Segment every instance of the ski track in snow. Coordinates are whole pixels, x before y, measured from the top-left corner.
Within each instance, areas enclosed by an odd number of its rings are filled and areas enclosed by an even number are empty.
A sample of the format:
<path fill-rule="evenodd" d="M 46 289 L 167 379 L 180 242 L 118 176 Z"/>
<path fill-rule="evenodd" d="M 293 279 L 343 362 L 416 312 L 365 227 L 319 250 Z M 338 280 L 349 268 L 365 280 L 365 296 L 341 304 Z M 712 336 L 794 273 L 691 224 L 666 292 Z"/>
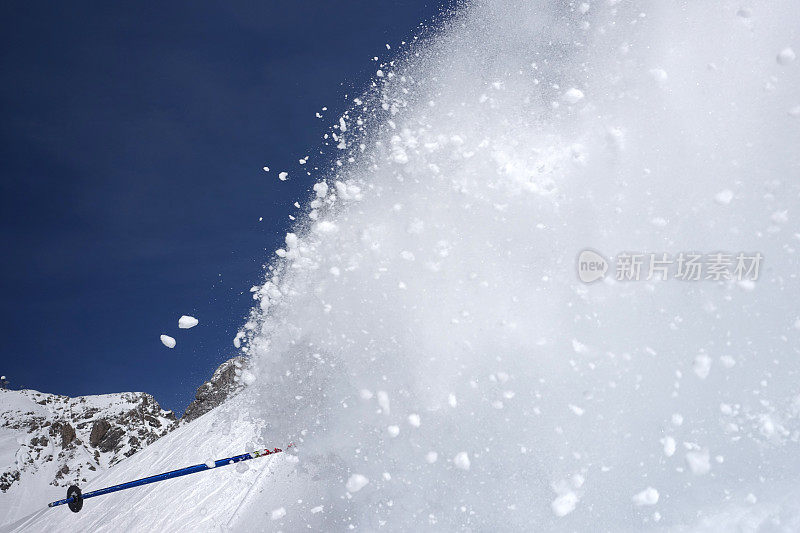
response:
<path fill-rule="evenodd" d="M 394 63 L 380 63 L 374 84 L 333 127 L 327 141 L 337 160 L 320 179 L 260 285 L 252 288 L 255 309 L 234 343 L 254 359 L 247 389 L 234 400 L 168 436 L 94 480 L 91 489 L 241 451 L 247 440 L 272 447 L 295 442 L 297 455 L 257 460 L 246 473 L 224 468 L 87 501 L 80 516 L 54 509 L 30 529 L 216 531 L 378 530 L 713 531 L 799 530 L 800 405 L 796 252 L 800 123 L 789 111 L 797 106 L 800 69 L 786 49 L 798 49 L 799 4 L 786 1 L 714 2 L 596 1 L 587 3 L 488 1 L 472 2 L 430 38 L 401 48 Z M 678 281 L 581 284 L 574 271 L 576 254 L 587 247 L 603 252 L 762 252 L 765 260 L 760 280 L 748 284 Z"/>

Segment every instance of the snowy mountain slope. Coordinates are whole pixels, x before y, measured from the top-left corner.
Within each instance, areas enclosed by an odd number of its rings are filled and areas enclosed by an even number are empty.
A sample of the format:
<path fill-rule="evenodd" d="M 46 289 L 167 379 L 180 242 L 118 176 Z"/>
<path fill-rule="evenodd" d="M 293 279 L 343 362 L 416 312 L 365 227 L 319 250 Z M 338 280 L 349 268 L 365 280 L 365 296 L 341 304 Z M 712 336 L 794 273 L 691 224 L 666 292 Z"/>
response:
<path fill-rule="evenodd" d="M 198 388 L 195 399 L 187 408 L 182 418 L 177 420 L 172 412 L 161 409 L 152 396 L 144 393 L 122 393 L 72 398 L 29 390 L 2 391 L 0 397 L 0 525 L 11 522 L 40 507 L 44 500 L 62 499 L 66 487 L 72 484 L 83 486 L 103 471 L 129 457 L 180 425 L 184 425 L 217 407 L 242 388 L 242 374 L 247 372 L 247 361 L 240 357 L 234 357 L 220 365 L 209 380 Z"/>
<path fill-rule="evenodd" d="M 47 497 L 61 497 L 66 487 L 74 483 L 82 484 L 107 468 L 130 456 L 168 432 L 176 421 L 172 412 L 161 409 L 152 396 L 144 393 L 123 393 L 71 398 L 29 390 L 9 391 L 0 392 L 0 496 L 0 523 L 5 523 L 26 514 L 36 507 L 36 501 Z"/>
<path fill-rule="evenodd" d="M 68 530 L 73 531 L 225 531 L 236 527 L 242 516 L 242 509 L 259 500 L 257 507 L 263 511 L 260 521 L 262 525 L 253 530 L 262 530 L 264 519 L 274 509 L 263 509 L 261 492 L 267 488 L 280 501 L 285 501 L 293 491 L 295 461 L 292 455 L 276 455 L 142 487 L 86 500 L 82 511 L 75 515 L 64 506 L 46 510 L 18 527 L 20 531 Z M 235 397 L 223 407 L 206 414 L 189 424 L 183 425 L 127 460 L 104 472 L 83 487 L 85 492 L 181 467 L 239 454 L 249 449 L 275 447 L 272 443 L 264 443 L 260 437 L 263 426 L 255 423 L 247 416 L 235 414 L 241 406 Z M 48 503 L 40 498 L 40 503 Z"/>
<path fill-rule="evenodd" d="M 376 73 L 375 85 L 333 129 L 337 160 L 315 186 L 304 213 L 269 266 L 265 283 L 252 289 L 258 304 L 236 340 L 253 362 L 251 383 L 240 395 L 105 473 L 98 486 L 191 464 L 203 455 L 235 453 L 255 438 L 268 447 L 296 443 L 297 463 L 288 457 L 267 459 L 278 474 L 225 469 L 150 486 L 126 498 L 125 492 L 88 502 L 80 515 L 47 512 L 23 528 L 35 532 L 65 525 L 78 529 L 290 531 L 302 530 L 563 531 L 797 531 L 800 505 L 800 323 L 796 212 L 800 206 L 800 67 L 787 50 L 800 50 L 800 4 L 791 1 L 707 2 L 606 1 L 581 3 L 481 0 L 470 3 L 449 25 Z M 674 263 L 668 279 L 615 279 L 624 254 L 761 254 L 764 260 L 757 280 L 676 279 Z M 584 285 L 576 274 L 576 257 L 587 247 L 601 252 L 613 264 L 604 281 Z"/>

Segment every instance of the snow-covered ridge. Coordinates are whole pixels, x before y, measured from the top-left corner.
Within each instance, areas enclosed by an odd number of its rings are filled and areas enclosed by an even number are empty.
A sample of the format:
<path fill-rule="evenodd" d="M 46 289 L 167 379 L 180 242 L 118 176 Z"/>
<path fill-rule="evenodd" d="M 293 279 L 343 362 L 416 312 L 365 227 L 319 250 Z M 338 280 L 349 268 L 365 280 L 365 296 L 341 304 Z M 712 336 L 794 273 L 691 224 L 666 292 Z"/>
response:
<path fill-rule="evenodd" d="M 0 524 L 24 513 L 32 502 L 31 497 L 35 492 L 37 504 L 45 494 L 60 498 L 64 492 L 63 488 L 73 484 L 83 485 L 102 471 L 132 455 L 170 431 L 177 422 L 173 412 L 162 409 L 151 395 L 140 392 L 130 392 L 79 397 L 73 398 L 30 390 L 5 390 L 0 393 L 0 491 Z"/>
<path fill-rule="evenodd" d="M 198 388 L 193 401 L 178 420 L 173 412 L 162 409 L 151 395 L 141 392 L 131 392 L 77 397 L 73 398 L 30 390 L 0 390 L 0 525 L 7 523 L 48 502 L 63 497 L 65 487 L 74 484 L 84 487 L 103 472 L 140 451 L 168 433 L 186 425 L 217 407 L 241 390 L 243 385 L 253 378 L 243 357 L 233 357 L 220 365 L 209 380 Z"/>

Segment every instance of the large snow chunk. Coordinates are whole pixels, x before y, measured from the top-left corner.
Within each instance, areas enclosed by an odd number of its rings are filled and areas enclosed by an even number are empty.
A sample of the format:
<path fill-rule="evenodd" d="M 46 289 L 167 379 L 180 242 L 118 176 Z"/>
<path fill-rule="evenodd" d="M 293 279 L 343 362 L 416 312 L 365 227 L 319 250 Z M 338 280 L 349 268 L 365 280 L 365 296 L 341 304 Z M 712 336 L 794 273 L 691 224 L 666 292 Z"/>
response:
<path fill-rule="evenodd" d="M 349 478 L 346 484 L 346 489 L 351 493 L 355 493 L 359 491 L 366 486 L 369 482 L 368 478 L 363 475 L 359 474 L 352 474 Z"/>
<path fill-rule="evenodd" d="M 469 470 L 471 465 L 468 453 L 462 451 L 455 456 L 453 460 L 454 465 L 458 468 L 462 470 Z"/>
<path fill-rule="evenodd" d="M 578 501 L 578 497 L 574 492 L 570 491 L 559 496 L 551 503 L 551 507 L 556 516 L 563 517 L 575 510 Z"/>
<path fill-rule="evenodd" d="M 195 327 L 199 323 L 198 319 L 192 316 L 184 315 L 179 318 L 178 327 L 181 329 L 189 329 Z"/>
<path fill-rule="evenodd" d="M 163 334 L 160 337 L 161 342 L 167 347 L 170 348 L 174 348 L 176 345 L 176 341 L 173 337 Z"/>
<path fill-rule="evenodd" d="M 650 506 L 654 505 L 658 502 L 659 498 L 659 492 L 655 488 L 651 487 L 647 487 L 646 489 L 640 492 L 633 496 L 632 500 L 635 505 L 640 506 Z"/>

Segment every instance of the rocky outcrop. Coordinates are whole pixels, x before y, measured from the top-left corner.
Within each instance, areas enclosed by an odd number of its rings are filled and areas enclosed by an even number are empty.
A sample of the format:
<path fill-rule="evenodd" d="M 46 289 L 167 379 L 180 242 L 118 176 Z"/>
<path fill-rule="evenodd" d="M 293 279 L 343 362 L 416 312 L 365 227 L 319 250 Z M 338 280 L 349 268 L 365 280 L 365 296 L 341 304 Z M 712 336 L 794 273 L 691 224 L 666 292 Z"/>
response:
<path fill-rule="evenodd" d="M 72 484 L 84 485 L 91 477 L 139 451 L 179 425 L 173 412 L 163 410 L 151 395 L 144 393 L 123 393 L 73 398 L 29 390 L 0 390 L 0 428 L 6 429 L 3 442 L 16 447 L 5 457 L 13 457 L 11 464 L 0 464 L 0 494 L 8 491 L 17 483 L 28 478 L 42 478 L 51 485 L 66 487 Z M 193 402 L 188 406 L 179 423 L 187 423 L 212 410 L 241 389 L 247 372 L 247 360 L 242 357 L 235 357 L 219 365 L 211 378 L 198 388 Z"/>
<path fill-rule="evenodd" d="M 90 434 L 90 446 L 97 447 L 100 442 L 105 436 L 111 427 L 110 423 L 104 419 L 99 419 L 94 422 Z"/>
<path fill-rule="evenodd" d="M 187 407 L 181 420 L 183 422 L 189 422 L 208 412 L 223 403 L 226 399 L 240 390 L 243 386 L 241 378 L 243 372 L 247 370 L 247 360 L 241 356 L 237 356 L 221 364 L 217 369 L 210 380 L 205 382 L 197 390 L 194 401 Z"/>
<path fill-rule="evenodd" d="M 61 442 L 62 448 L 66 449 L 76 438 L 76 432 L 74 428 L 68 423 L 62 423 L 60 430 Z"/>
<path fill-rule="evenodd" d="M 0 464 L 0 492 L 6 492 L 23 478 L 43 478 L 46 482 L 56 486 L 68 486 L 72 484 L 84 484 L 88 478 L 133 454 L 167 433 L 177 425 L 175 414 L 161 408 L 152 396 L 144 393 L 124 393 L 72 398 L 29 390 L 11 391 L 0 391 L 0 428 L 4 428 L 5 444 L 15 446 L 4 456 L 12 458 L 10 464 Z"/>

